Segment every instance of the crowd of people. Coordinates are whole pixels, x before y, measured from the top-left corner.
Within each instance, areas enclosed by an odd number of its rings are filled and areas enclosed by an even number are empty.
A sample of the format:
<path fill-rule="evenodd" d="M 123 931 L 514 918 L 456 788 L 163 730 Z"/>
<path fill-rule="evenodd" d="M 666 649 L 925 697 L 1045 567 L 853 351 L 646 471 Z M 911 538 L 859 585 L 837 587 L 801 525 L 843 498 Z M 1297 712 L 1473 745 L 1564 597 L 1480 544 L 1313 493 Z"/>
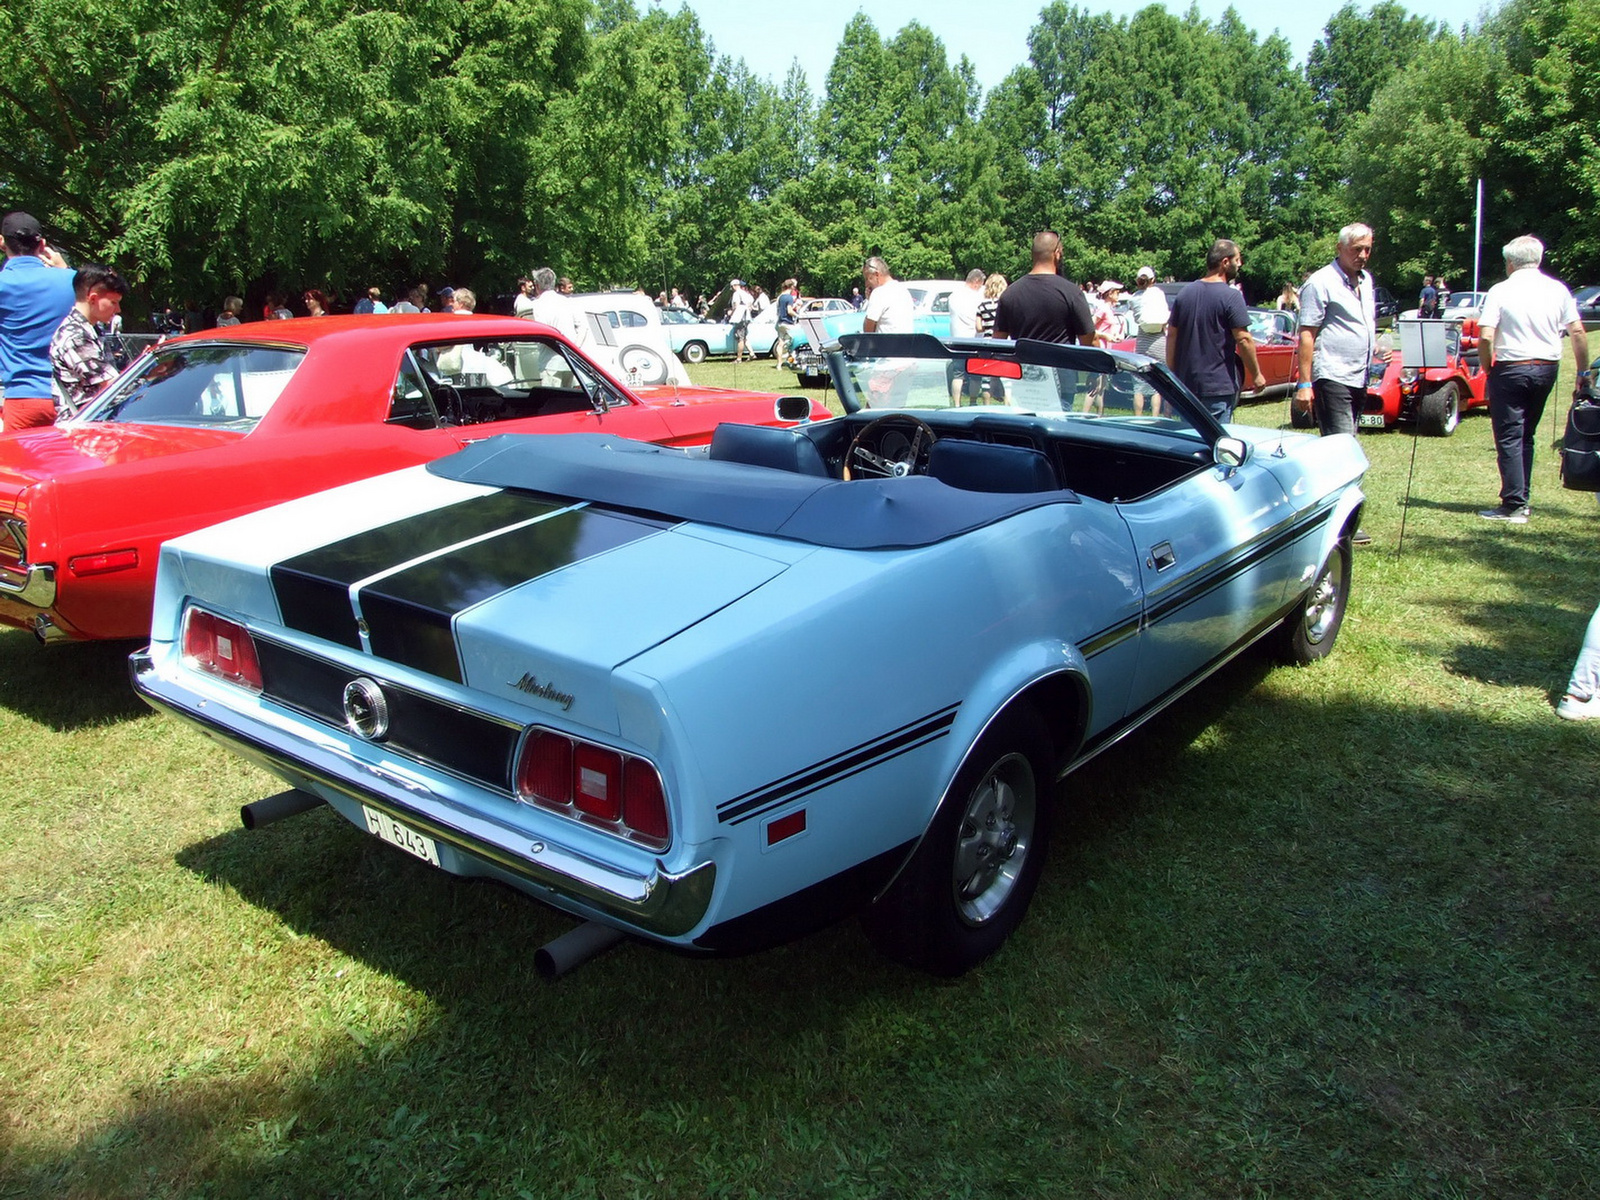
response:
<path fill-rule="evenodd" d="M 1220 424 L 1229 422 L 1244 386 L 1264 387 L 1241 289 L 1242 249 L 1228 238 L 1213 242 L 1202 275 L 1178 290 L 1169 303 L 1152 266 L 1139 268 L 1131 296 L 1117 279 L 1076 285 L 1062 272 L 1062 240 L 1051 230 L 1032 238 L 1030 271 L 1013 282 L 998 274 L 971 269 L 950 297 L 951 336 L 1026 339 L 1107 347 L 1133 338 L 1137 351 L 1163 362 Z M 70 269 L 34 217 L 19 210 L 3 217 L 4 267 L 0 271 L 0 378 L 5 432 L 51 424 L 78 412 L 120 371 L 104 333 L 117 328 L 128 283 L 113 267 L 97 263 Z M 1536 432 L 1559 371 L 1563 337 L 1569 341 L 1581 390 L 1590 385 L 1587 336 L 1569 289 L 1541 270 L 1544 245 L 1525 235 L 1504 246 L 1506 278 L 1488 291 L 1478 321 L 1500 485 L 1499 503 L 1478 515 L 1504 525 L 1528 523 Z M 1322 436 L 1357 434 L 1370 367 L 1391 353 L 1377 336 L 1373 279 L 1367 268 L 1375 246 L 1372 228 L 1355 222 L 1339 231 L 1334 260 L 1309 275 L 1299 288 L 1285 284 L 1275 305 L 1297 313 L 1298 396 L 1309 402 Z M 864 262 L 861 288 L 851 292 L 867 333 L 910 333 L 916 316 L 912 295 L 881 256 Z M 796 278 L 784 279 L 775 297 L 734 277 L 724 311 L 736 334 L 735 363 L 750 355 L 748 325 L 770 305 L 775 309 L 780 362 L 802 298 Z M 582 340 L 581 317 L 568 300 L 573 283 L 546 266 L 519 280 L 512 311 Z M 471 289 L 417 283 L 391 305 L 377 286 L 367 287 L 350 308 L 355 313 L 475 312 L 477 300 Z M 1600 719 L 1600 614 L 1598 608 L 1558 713 L 1568 719 Z M 1448 305 L 1449 289 L 1443 277 L 1425 278 L 1418 315 L 1435 316 Z M 988 384 L 951 366 L 951 401 L 982 397 Z M 707 316 L 717 309 L 723 290 L 692 305 L 674 287 L 656 302 Z M 299 297 L 305 313 L 314 319 L 335 311 L 325 291 L 309 287 Z M 243 320 L 244 299 L 226 296 L 212 323 L 225 327 Z M 155 321 L 167 333 L 201 325 L 198 315 L 165 311 Z M 1134 412 L 1161 416 L 1161 397 L 1152 389 L 1134 392 Z M 261 307 L 263 320 L 295 315 L 284 297 L 273 295 Z M 1357 529 L 1354 544 L 1371 541 Z"/>

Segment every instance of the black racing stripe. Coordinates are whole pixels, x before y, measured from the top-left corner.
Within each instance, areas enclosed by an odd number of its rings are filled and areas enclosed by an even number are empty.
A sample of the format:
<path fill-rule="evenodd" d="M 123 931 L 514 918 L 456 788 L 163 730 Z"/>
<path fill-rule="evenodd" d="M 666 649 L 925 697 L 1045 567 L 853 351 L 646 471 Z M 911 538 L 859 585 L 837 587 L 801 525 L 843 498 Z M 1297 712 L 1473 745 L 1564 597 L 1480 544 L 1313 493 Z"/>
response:
<path fill-rule="evenodd" d="M 947 735 L 961 704 L 957 702 L 907 724 L 719 804 L 718 818 L 721 823 L 739 823 L 773 808 L 832 784 Z"/>
<path fill-rule="evenodd" d="M 1191 586 L 1164 598 L 1146 611 L 1146 624 L 1155 624 L 1228 584 L 1273 555 L 1312 532 L 1332 507 L 1330 503 L 1252 547 L 1239 557 Z"/>
<path fill-rule="evenodd" d="M 568 565 L 658 532 L 671 523 L 587 508 L 566 511 L 441 554 L 361 588 L 359 599 L 373 654 L 461 683 L 462 679 L 452 626 L 455 614 L 503 592 Z"/>
<path fill-rule="evenodd" d="M 362 646 L 347 592 L 351 584 L 393 566 L 520 521 L 525 521 L 560 508 L 560 502 L 526 493 L 503 492 L 477 497 L 425 512 L 339 540 L 273 565 L 270 576 L 285 626 L 359 650 Z"/>
<path fill-rule="evenodd" d="M 417 758 L 504 795 L 511 795 L 514 757 L 521 729 L 437 700 L 385 680 L 380 680 L 390 710 L 390 727 L 383 743 L 404 756 Z M 257 635 L 255 643 L 262 670 L 265 696 L 336 728 L 345 728 L 343 689 L 359 673 Z"/>

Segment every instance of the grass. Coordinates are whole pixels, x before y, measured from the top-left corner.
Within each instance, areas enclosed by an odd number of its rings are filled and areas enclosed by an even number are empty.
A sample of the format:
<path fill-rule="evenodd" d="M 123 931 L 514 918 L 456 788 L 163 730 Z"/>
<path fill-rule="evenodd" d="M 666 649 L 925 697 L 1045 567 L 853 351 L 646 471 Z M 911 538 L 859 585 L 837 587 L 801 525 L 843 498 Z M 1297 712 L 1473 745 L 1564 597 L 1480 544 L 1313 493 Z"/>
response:
<path fill-rule="evenodd" d="M 853 923 L 749 959 L 700 961 L 629 943 L 553 987 L 536 979 L 531 955 L 571 921 L 501 888 L 449 879 L 319 810 L 251 835 L 238 828 L 236 808 L 281 786 L 131 698 L 119 647 L 39 648 L 23 633 L 0 634 L 0 723 L 8 785 L 0 813 L 0 1196 L 903 1197 L 1569 1197 L 1591 1193 L 1600 1170 L 1600 1069 L 1599 731 L 1552 716 L 1599 589 L 1593 498 L 1562 492 L 1542 448 L 1529 526 L 1495 527 L 1472 515 L 1497 493 L 1487 417 L 1472 415 L 1453 438 L 1416 443 L 1404 434 L 1367 435 L 1370 548 L 1357 554 L 1353 605 L 1334 656 L 1310 670 L 1278 669 L 1252 653 L 1064 785 L 1065 820 L 1030 918 L 1003 954 L 958 983 L 938 983 L 879 961 Z M 770 365 L 698 368 L 703 382 L 769 387 Z M 1282 403 L 1243 410 L 1257 424 L 1285 421 Z"/>

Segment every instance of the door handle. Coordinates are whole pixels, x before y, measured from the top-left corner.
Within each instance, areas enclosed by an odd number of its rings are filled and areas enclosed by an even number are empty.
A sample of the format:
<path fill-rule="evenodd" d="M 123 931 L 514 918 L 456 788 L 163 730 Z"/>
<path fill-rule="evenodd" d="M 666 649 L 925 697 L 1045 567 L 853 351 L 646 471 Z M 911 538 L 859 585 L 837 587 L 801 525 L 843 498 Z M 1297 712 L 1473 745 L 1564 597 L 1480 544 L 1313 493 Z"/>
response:
<path fill-rule="evenodd" d="M 1170 542 L 1163 542 L 1153 547 L 1146 563 L 1147 567 L 1158 572 L 1163 571 L 1175 565 L 1176 557 Z"/>

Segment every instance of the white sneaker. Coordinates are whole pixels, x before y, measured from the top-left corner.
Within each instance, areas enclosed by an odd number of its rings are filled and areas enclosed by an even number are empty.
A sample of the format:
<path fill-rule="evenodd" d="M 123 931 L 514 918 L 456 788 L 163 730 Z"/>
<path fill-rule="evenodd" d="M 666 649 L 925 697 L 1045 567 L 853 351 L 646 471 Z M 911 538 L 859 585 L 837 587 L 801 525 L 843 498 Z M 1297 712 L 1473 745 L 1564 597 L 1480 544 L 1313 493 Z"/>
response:
<path fill-rule="evenodd" d="M 1556 710 L 1558 717 L 1569 720 L 1577 720 L 1600 719 L 1600 696 L 1581 698 L 1568 693 L 1560 701 Z"/>

